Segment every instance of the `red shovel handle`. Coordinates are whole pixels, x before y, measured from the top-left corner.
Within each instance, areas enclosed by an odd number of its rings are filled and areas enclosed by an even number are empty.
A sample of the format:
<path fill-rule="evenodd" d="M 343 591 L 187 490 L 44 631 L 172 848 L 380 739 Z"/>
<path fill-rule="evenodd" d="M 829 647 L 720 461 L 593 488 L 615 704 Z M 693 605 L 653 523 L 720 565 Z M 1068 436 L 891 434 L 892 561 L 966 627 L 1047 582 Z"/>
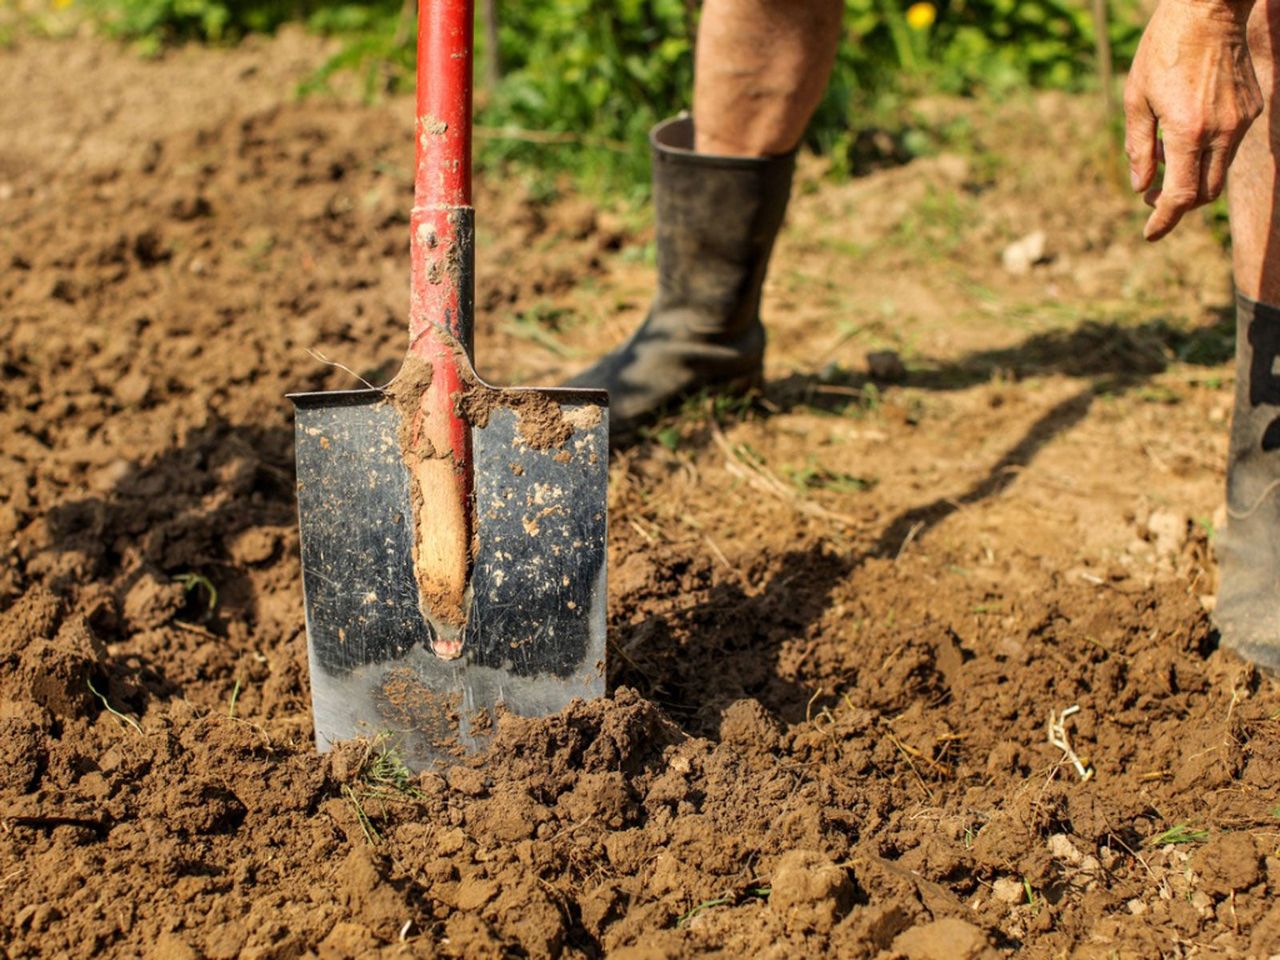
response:
<path fill-rule="evenodd" d="M 411 222 L 412 266 L 412 293 L 410 317 L 410 352 L 435 360 L 436 349 L 429 349 L 430 341 L 453 339 L 471 353 L 473 324 L 473 244 L 471 194 L 471 147 L 473 0 L 419 0 L 415 191 Z M 437 336 L 443 330 L 448 338 Z"/>
<path fill-rule="evenodd" d="M 471 202 L 471 150 L 473 39 L 473 0 L 419 0 L 419 23 L 417 61 L 417 119 L 418 141 L 414 202 L 419 205 L 469 206 Z"/>
<path fill-rule="evenodd" d="M 414 439 L 427 458 L 417 474 L 425 503 L 418 521 L 417 569 L 425 609 L 441 634 L 441 619 L 458 625 L 465 614 L 463 592 L 468 581 L 472 480 L 469 424 L 459 416 L 455 401 L 465 385 L 472 351 L 474 290 L 474 236 L 471 200 L 471 149 L 473 0 L 419 0 L 418 38 L 415 195 L 411 219 L 411 288 L 409 353 L 431 364 L 431 383 L 422 396 Z"/>

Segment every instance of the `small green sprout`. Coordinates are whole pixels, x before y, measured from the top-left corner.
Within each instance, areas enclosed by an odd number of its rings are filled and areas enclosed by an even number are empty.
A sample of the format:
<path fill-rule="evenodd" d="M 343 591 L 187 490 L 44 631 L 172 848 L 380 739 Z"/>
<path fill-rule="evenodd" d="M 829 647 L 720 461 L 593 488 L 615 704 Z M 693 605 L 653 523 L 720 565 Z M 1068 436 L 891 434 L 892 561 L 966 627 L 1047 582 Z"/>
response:
<path fill-rule="evenodd" d="M 1201 829 L 1194 829 L 1186 824 L 1177 824 L 1145 841 L 1147 846 L 1158 847 L 1186 844 L 1201 843 L 1207 840 L 1209 836 L 1209 831 Z"/>

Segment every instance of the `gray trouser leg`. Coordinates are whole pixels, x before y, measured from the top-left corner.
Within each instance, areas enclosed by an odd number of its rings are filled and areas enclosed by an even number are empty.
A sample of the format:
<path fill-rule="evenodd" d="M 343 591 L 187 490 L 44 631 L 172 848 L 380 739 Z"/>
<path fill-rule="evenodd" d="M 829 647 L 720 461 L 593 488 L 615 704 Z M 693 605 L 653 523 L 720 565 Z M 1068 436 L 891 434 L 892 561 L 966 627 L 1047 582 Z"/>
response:
<path fill-rule="evenodd" d="M 1280 367 L 1280 308 L 1237 295 L 1237 375 L 1227 474 L 1227 526 L 1216 541 L 1221 581 L 1213 618 L 1220 631 L 1222 646 L 1271 671 L 1280 671 Z"/>

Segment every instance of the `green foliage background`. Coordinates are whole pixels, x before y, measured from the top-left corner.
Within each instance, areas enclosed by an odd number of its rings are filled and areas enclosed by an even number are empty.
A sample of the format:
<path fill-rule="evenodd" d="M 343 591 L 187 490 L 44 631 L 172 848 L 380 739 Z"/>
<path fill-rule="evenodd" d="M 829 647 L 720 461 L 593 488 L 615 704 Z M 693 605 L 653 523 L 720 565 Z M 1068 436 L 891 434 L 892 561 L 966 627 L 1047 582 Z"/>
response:
<path fill-rule="evenodd" d="M 699 0 L 498 0 L 500 83 L 481 87 L 477 122 L 483 127 L 479 160 L 486 164 L 518 163 L 539 171 L 569 169 L 607 189 L 642 189 L 647 163 L 643 146 L 646 131 L 655 121 L 688 105 L 692 82 L 692 46 Z M 859 128 L 881 123 L 912 96 L 927 92 L 1004 94 L 1027 86 L 1075 89 L 1096 85 L 1093 24 L 1087 0 L 937 0 L 935 21 L 927 27 L 911 27 L 905 14 L 910 0 L 845 0 L 844 38 L 830 88 L 808 134 L 811 145 L 840 157 L 852 149 Z M 352 3 L 341 0 L 79 0 L 110 33 L 138 42 L 149 53 L 181 41 L 232 42 L 249 32 L 270 31 L 289 21 L 303 21 L 315 30 L 344 37 L 342 49 L 303 89 L 320 90 L 338 74 L 356 73 L 369 97 L 412 82 L 413 9 L 399 0 Z M 1132 57 L 1141 30 L 1140 0 L 1110 0 L 1109 42 L 1120 68 Z"/>

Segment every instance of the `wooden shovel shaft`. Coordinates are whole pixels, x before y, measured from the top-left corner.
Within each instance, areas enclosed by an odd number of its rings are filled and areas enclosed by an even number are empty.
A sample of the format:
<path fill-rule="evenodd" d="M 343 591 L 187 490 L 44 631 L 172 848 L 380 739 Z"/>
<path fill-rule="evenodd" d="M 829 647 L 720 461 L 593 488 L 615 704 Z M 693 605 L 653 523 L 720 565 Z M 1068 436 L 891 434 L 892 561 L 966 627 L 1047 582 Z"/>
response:
<path fill-rule="evenodd" d="M 424 610 L 439 628 L 439 620 L 459 626 L 466 614 L 464 594 L 469 577 L 471 527 L 472 471 L 470 426 L 458 413 L 455 401 L 466 382 L 464 372 L 473 351 L 474 258 L 471 162 L 473 0 L 419 0 L 417 74 L 415 196 L 411 219 L 411 257 L 410 354 L 431 364 L 431 383 L 423 394 L 413 433 L 416 447 L 426 455 L 414 473 L 422 499 L 418 517 L 416 566 Z M 437 652 L 446 655 L 446 645 L 437 645 Z"/>

